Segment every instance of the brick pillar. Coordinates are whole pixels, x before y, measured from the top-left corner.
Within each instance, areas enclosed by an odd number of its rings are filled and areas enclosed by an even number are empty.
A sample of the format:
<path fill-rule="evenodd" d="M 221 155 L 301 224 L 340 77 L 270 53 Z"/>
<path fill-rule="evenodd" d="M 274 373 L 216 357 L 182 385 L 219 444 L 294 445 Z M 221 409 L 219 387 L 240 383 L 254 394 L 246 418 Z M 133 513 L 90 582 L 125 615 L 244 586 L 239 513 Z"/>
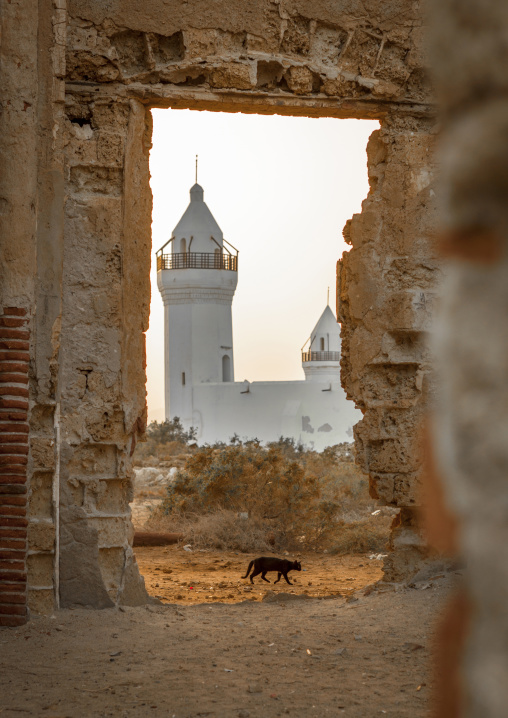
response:
<path fill-rule="evenodd" d="M 26 622 L 28 617 L 26 564 L 27 552 L 27 485 L 28 439 L 28 396 L 29 336 L 25 309 L 6 307 L 0 317 L 0 626 L 18 626 Z"/>

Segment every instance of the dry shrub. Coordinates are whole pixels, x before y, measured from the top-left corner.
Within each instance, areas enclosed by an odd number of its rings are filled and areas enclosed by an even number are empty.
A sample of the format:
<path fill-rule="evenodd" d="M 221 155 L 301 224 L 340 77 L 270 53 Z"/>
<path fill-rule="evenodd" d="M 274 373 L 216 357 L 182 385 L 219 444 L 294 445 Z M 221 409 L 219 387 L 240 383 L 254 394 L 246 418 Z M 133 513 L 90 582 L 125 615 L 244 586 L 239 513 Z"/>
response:
<path fill-rule="evenodd" d="M 382 553 L 388 550 L 388 543 L 389 527 L 391 522 L 391 518 L 370 517 L 351 522 L 338 522 L 337 527 L 329 553 L 336 554 L 348 554 L 372 552 L 377 553 Z"/>
<path fill-rule="evenodd" d="M 203 548 L 212 547 L 248 551 L 288 549 L 325 549 L 340 553 L 384 550 L 388 536 L 388 524 L 380 517 L 369 517 L 374 505 L 369 497 L 366 476 L 355 466 L 350 444 L 331 447 L 321 453 L 305 451 L 290 440 L 282 439 L 264 448 L 255 440 L 243 443 L 236 440 L 230 445 L 221 444 L 196 448 L 167 490 L 167 496 L 149 524 L 160 530 L 182 531 L 189 543 Z M 249 518 L 239 518 L 238 513 L 245 513 Z"/>
<path fill-rule="evenodd" d="M 166 531 L 170 526 L 172 531 L 182 533 L 184 537 L 183 541 L 190 544 L 195 548 L 226 550 L 244 552 L 265 551 L 274 550 L 269 540 L 273 540 L 274 535 L 263 520 L 258 518 L 252 518 L 246 519 L 229 510 L 219 509 L 212 513 L 184 515 L 174 514 L 170 517 L 159 516 L 150 521 L 150 528 L 163 527 Z"/>

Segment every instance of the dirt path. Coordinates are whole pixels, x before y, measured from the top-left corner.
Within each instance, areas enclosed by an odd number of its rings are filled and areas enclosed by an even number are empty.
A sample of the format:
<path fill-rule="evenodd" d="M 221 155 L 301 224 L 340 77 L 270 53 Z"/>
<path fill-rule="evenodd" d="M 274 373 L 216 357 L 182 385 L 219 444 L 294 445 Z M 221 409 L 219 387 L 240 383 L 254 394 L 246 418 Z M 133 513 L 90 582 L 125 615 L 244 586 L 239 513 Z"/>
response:
<path fill-rule="evenodd" d="M 288 595 L 284 585 L 262 602 L 177 604 L 100 611 L 74 610 L 61 611 L 52 618 L 35 618 L 25 627 L 0 631 L 1 718 L 28 715 L 50 718 L 71 718 L 112 716 L 124 718 L 197 718 L 204 715 L 219 718 L 268 718 L 291 715 L 303 718 L 326 715 L 365 718 L 380 716 L 422 718 L 428 715 L 430 683 L 428 661 L 433 622 L 447 596 L 453 575 L 421 584 L 418 589 L 407 588 L 345 598 L 308 598 Z M 245 557 L 235 558 L 244 567 Z"/>
<path fill-rule="evenodd" d="M 241 554 L 233 552 L 206 551 L 202 550 L 187 552 L 179 545 L 159 548 L 136 548 L 136 557 L 150 595 L 156 596 L 164 602 L 179 603 L 186 605 L 215 601 L 234 603 L 246 600 L 262 600 L 268 591 L 275 589 L 297 595 L 305 594 L 314 597 L 346 596 L 382 578 L 381 564 L 380 560 L 370 560 L 367 555 L 345 556 L 332 556 L 325 554 L 299 554 L 288 558 L 298 558 L 302 565 L 302 571 L 288 574 L 293 586 L 288 586 L 283 579 L 274 588 L 273 581 L 277 578 L 276 574 L 268 574 L 271 586 L 262 581 L 259 576 L 255 578 L 253 588 L 248 579 L 242 580 L 241 576 L 245 575 L 250 560 L 259 554 Z"/>

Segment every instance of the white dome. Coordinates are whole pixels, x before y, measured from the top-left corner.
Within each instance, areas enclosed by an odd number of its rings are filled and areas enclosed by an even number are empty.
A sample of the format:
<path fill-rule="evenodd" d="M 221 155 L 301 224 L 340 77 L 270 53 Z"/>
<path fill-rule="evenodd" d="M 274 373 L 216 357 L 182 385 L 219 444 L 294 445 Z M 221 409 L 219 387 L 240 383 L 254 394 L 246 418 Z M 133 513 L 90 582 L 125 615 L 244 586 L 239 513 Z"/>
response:
<path fill-rule="evenodd" d="M 172 253 L 187 252 L 201 252 L 212 253 L 223 246 L 223 233 L 205 202 L 203 198 L 204 190 L 199 184 L 195 184 L 190 190 L 190 203 L 173 232 Z"/>

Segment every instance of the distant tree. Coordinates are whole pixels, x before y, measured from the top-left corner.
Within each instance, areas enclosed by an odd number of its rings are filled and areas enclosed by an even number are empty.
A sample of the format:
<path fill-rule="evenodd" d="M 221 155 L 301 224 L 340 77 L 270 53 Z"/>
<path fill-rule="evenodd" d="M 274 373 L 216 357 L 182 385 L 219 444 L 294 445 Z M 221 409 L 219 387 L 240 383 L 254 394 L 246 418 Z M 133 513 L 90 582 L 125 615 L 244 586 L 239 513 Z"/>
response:
<path fill-rule="evenodd" d="M 157 443 L 162 444 L 166 444 L 174 441 L 186 444 L 196 440 L 197 429 L 193 427 L 186 431 L 183 426 L 179 417 L 175 417 L 171 420 L 166 420 L 162 422 L 153 421 L 147 428 L 147 437 Z"/>

